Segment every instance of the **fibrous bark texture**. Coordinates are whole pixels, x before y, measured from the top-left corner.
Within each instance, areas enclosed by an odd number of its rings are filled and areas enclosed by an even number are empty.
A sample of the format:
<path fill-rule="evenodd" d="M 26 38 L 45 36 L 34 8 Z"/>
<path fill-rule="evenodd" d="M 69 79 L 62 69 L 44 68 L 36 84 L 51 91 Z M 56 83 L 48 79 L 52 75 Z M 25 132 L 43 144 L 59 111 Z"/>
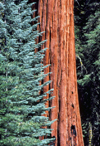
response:
<path fill-rule="evenodd" d="M 38 0 L 38 12 L 40 24 L 38 28 L 41 31 L 45 31 L 42 36 L 41 40 L 47 40 L 47 42 L 43 45 L 41 49 L 45 48 L 44 47 L 48 48 L 45 54 L 44 63 L 44 65 L 51 64 L 51 66 L 45 69 L 45 74 L 49 73 L 47 72 L 53 72 L 45 78 L 44 82 L 52 79 L 52 83 L 44 88 L 44 91 L 48 91 L 49 89 L 54 88 L 53 96 L 55 96 L 55 98 L 49 103 L 48 101 L 46 104 L 47 108 L 49 106 L 54 106 L 56 107 L 52 109 L 50 113 L 50 119 L 52 120 L 56 119 L 58 120 L 51 125 L 51 129 L 53 129 L 52 133 L 53 134 L 51 135 L 56 137 L 55 146 L 84 146 L 82 132 L 81 122 L 79 108 L 78 96 L 77 89 L 76 65 L 75 49 L 74 26 L 74 16 L 73 14 L 74 0 Z M 50 98 L 48 94 L 46 98 Z M 35 9 L 36 5 L 34 5 Z M 47 115 L 48 117 L 48 112 Z"/>

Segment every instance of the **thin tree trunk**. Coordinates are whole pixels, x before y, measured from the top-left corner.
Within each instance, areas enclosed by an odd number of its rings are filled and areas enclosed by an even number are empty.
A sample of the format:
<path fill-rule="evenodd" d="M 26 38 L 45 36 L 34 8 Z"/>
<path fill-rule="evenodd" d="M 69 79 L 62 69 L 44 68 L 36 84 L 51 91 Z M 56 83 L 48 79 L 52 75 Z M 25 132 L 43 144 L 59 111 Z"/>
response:
<path fill-rule="evenodd" d="M 47 81 L 52 80 L 52 82 L 50 86 L 46 86 L 44 90 L 48 92 L 48 89 L 54 88 L 53 96 L 55 96 L 55 98 L 51 101 L 50 106 L 55 106 L 55 108 L 51 110 L 50 115 L 51 120 L 58 119 L 58 120 L 51 125 L 51 129 L 55 129 L 52 132 L 52 136 L 55 136 L 56 138 L 55 146 L 76 146 L 74 145 L 80 146 L 84 146 L 83 140 L 81 123 L 79 107 L 77 88 L 76 66 L 75 48 L 74 27 L 74 17 L 73 12 L 74 4 L 74 0 L 38 0 L 38 14 L 40 17 L 39 21 L 40 21 L 39 31 L 45 31 L 45 32 L 42 36 L 42 40 L 47 40 L 47 42 L 42 46 L 42 50 L 44 47 L 48 48 L 44 59 L 44 65 L 51 64 L 51 66 L 46 69 L 45 68 L 45 73 L 52 72 L 52 73 L 49 77 L 49 75 L 45 78 L 44 82 Z M 49 102 L 47 102 L 46 106 L 48 107 L 49 106 Z M 46 98 L 50 98 L 48 94 Z M 47 115 L 48 117 L 48 112 Z"/>

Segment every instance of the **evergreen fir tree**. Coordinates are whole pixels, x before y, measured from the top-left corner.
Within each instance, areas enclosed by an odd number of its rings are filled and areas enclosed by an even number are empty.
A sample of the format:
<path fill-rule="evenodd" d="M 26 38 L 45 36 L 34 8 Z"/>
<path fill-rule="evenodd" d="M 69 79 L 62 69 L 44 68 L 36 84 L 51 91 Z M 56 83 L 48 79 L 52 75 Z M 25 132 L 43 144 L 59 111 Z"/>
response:
<path fill-rule="evenodd" d="M 40 85 L 40 81 L 42 81 L 46 76 L 43 71 L 48 66 L 43 66 L 42 62 L 44 55 L 43 53 L 46 49 L 35 52 L 35 49 L 40 47 L 45 41 L 39 42 L 41 43 L 36 44 L 35 39 L 43 33 L 39 33 L 36 29 L 38 24 L 37 22 L 37 18 L 31 18 L 31 16 L 35 10 L 32 12 L 31 7 L 34 3 L 29 4 L 27 0 L 17 1 L 7 0 L 0 3 L 0 9 L 2 10 L 3 16 L 1 13 L 0 22 L 0 39 L 1 43 L 0 58 L 0 76 L 1 74 L 0 81 L 0 145 L 3 146 L 28 146 L 26 145 L 32 146 L 36 146 L 40 145 L 42 146 L 46 145 L 51 142 L 55 138 L 46 138 L 42 140 L 38 140 L 40 136 L 46 136 L 46 137 L 50 136 L 51 132 L 50 125 L 55 121 L 49 121 L 48 117 L 43 116 L 47 110 L 49 111 L 52 107 L 46 108 L 45 105 L 46 99 L 43 98 L 47 95 L 45 94 L 49 94 L 54 90 L 51 90 L 46 93 L 40 94 L 40 91 L 44 89 L 42 88 L 52 82 L 50 81 Z M 35 20 L 35 24 L 32 27 L 31 23 Z M 47 100 L 50 100 L 54 97 L 51 97 Z"/>

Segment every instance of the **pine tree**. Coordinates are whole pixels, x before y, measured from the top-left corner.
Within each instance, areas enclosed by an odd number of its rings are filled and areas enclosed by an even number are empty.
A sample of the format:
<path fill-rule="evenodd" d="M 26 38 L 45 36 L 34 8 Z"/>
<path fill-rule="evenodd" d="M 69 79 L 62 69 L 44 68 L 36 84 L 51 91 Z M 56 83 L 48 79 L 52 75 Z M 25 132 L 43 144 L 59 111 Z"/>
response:
<path fill-rule="evenodd" d="M 35 53 L 35 49 L 40 47 L 45 41 L 39 42 L 41 43 L 36 44 L 35 40 L 39 35 L 43 35 L 36 30 L 38 23 L 36 17 L 32 19 L 31 16 L 35 10 L 32 12 L 31 8 L 34 3 L 29 4 L 27 0 L 17 1 L 7 0 L 0 3 L 0 8 L 2 12 L 0 19 L 0 39 L 1 43 L 0 58 L 0 76 L 1 74 L 0 81 L 0 120 L 0 146 L 23 146 L 30 145 L 28 146 L 39 145 L 44 146 L 51 142 L 55 138 L 46 138 L 43 140 L 39 140 L 39 136 L 50 136 L 52 130 L 49 128 L 53 121 L 49 121 L 49 118 L 44 116 L 45 111 L 50 111 L 51 107 L 45 108 L 45 102 L 55 97 L 51 97 L 46 100 L 43 99 L 46 95 L 51 93 L 54 90 L 52 89 L 40 95 L 40 91 L 42 91 L 44 86 L 46 86 L 51 82 L 49 81 L 44 83 L 40 85 L 40 81 L 41 81 L 47 76 L 44 72 L 44 69 L 48 66 L 43 66 L 42 61 L 44 56 L 44 52 L 46 49 L 41 50 Z M 36 22 L 33 26 L 31 25 L 34 20 Z M 42 128 L 45 127 L 47 128 Z"/>

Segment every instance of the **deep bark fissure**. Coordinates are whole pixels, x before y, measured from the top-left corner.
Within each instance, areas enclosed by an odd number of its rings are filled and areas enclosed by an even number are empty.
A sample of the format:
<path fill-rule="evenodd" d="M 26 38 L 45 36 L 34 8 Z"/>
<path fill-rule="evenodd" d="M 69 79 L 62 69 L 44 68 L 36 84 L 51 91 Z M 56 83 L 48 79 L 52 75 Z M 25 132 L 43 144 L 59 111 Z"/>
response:
<path fill-rule="evenodd" d="M 51 43 L 51 30 L 49 25 L 50 34 L 49 32 L 49 40 Z M 51 48 L 51 45 L 49 43 L 49 48 Z"/>
<path fill-rule="evenodd" d="M 48 0 L 47 0 L 46 5 L 46 20 L 48 20 L 48 14 L 47 16 L 48 12 Z M 46 24 L 46 28 L 47 26 L 48 21 Z"/>

